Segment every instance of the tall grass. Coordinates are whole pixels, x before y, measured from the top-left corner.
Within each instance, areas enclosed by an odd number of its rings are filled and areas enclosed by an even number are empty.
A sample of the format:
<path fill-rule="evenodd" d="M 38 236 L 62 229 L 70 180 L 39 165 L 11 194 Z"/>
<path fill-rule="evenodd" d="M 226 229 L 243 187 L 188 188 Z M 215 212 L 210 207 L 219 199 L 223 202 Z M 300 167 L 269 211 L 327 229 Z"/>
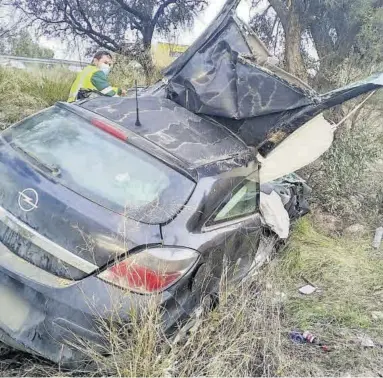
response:
<path fill-rule="evenodd" d="M 51 105 L 58 101 L 66 101 L 68 97 L 69 91 L 75 77 L 74 73 L 68 70 L 62 68 L 54 69 L 44 69 L 31 71 L 0 67 L 0 128 L 4 128 L 10 124 Z"/>
<path fill-rule="evenodd" d="M 87 374 L 107 376 L 313 376 L 377 375 L 381 373 L 383 356 L 381 347 L 367 349 L 362 347 L 357 338 L 367 333 L 378 345 L 383 343 L 383 320 L 372 318 L 372 311 L 380 311 L 383 306 L 383 259 L 369 247 L 370 240 L 326 237 L 320 225 L 313 223 L 312 217 L 299 221 L 287 246 L 271 264 L 241 284 L 227 285 L 223 280 L 219 293 L 220 305 L 212 311 L 201 315 L 187 338 L 175 344 L 161 333 L 159 310 L 152 307 L 140 314 L 132 314 L 130 324 L 117 328 L 115 322 L 105 323 L 100 320 L 100 331 L 107 337 L 109 357 L 85 344 L 81 350 L 96 363 L 93 371 Z M 0 67 L 0 121 L 5 126 L 59 100 L 66 100 L 74 74 L 68 71 L 44 70 L 32 73 Z M 327 189 L 326 180 L 347 186 L 355 168 L 348 160 L 353 153 L 353 143 L 364 144 L 364 139 L 353 140 L 345 139 L 329 156 L 329 164 L 338 164 L 335 177 L 323 177 L 322 187 L 329 197 L 333 191 L 339 199 L 342 195 L 342 188 Z M 60 369 L 42 361 L 16 354 L 1 360 L 0 374 L 21 376 L 64 376 Z M 327 353 L 309 344 L 296 345 L 288 338 L 291 330 L 309 330 L 328 343 L 332 351 Z M 303 296 L 297 291 L 308 279 L 320 289 L 310 296 Z M 119 83 L 125 77 L 125 85 L 130 86 L 136 75 L 120 76 L 116 70 L 114 80 Z M 80 372 L 69 372 L 64 375 L 78 375 Z"/>
<path fill-rule="evenodd" d="M 62 67 L 52 68 L 45 68 L 29 70 L 23 70 L 4 67 L 0 67 L 0 130 L 19 120 L 36 112 L 52 105 L 58 101 L 67 101 L 70 89 L 73 82 L 75 80 L 76 74 Z M 116 63 L 110 76 L 110 80 L 113 85 L 127 89 L 133 87 L 137 81 L 138 85 L 146 85 L 145 77 L 143 73 L 121 57 Z M 154 82 L 160 78 L 160 73 L 157 71 L 152 80 Z"/>
<path fill-rule="evenodd" d="M 359 239 L 333 238 L 324 236 L 319 226 L 313 224 L 313 218 L 308 217 L 298 222 L 289 243 L 270 264 L 260 271 L 255 272 L 240 284 L 228 284 L 223 278 L 219 292 L 219 306 L 212 311 L 200 313 L 187 337 L 177 340 L 167 339 L 161 331 L 161 317 L 156 306 L 146 308 L 144 312 L 131 314 L 131 322 L 122 328 L 102 322 L 100 330 L 109 341 L 106 348 L 110 353 L 106 357 L 87 345 L 81 350 L 97 363 L 94 374 L 104 376 L 225 376 L 229 377 L 248 376 L 314 376 L 377 375 L 383 365 L 383 357 L 380 347 L 365 349 L 358 339 L 367 335 L 378 345 L 383 342 L 383 319 L 373 319 L 373 311 L 380 311 L 383 304 L 383 287 L 381 280 L 383 273 L 383 260 L 369 248 L 369 240 Z M 289 337 L 289 332 L 309 330 L 329 346 L 330 353 L 310 344 L 294 344 Z M 297 290 L 308 280 L 318 287 L 318 291 L 309 296 L 302 296 Z"/>
<path fill-rule="evenodd" d="M 362 223 L 378 226 L 383 220 L 382 202 L 383 196 L 383 177 L 381 173 L 383 153 L 383 143 L 381 122 L 382 110 L 373 102 L 358 112 L 351 120 L 347 122 L 337 131 L 335 140 L 331 148 L 317 161 L 305 169 L 310 178 L 309 183 L 313 190 L 313 199 L 322 209 L 342 219 L 344 224 Z M 371 99 L 375 101 L 382 95 L 378 93 Z M 348 111 L 353 109 L 349 106 Z"/>

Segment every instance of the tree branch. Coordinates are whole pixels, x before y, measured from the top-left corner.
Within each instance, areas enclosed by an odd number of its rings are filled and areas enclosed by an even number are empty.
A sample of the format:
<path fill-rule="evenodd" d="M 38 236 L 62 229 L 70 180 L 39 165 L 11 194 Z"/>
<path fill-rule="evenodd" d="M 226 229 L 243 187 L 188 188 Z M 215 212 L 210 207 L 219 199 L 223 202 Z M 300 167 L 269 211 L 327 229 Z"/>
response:
<path fill-rule="evenodd" d="M 169 5 L 174 4 L 178 2 L 178 0 L 165 0 L 164 3 L 161 4 L 154 15 L 151 23 L 153 24 L 151 25 L 157 25 L 159 18 L 163 15 L 165 10 Z"/>
<path fill-rule="evenodd" d="M 106 35 L 96 31 L 93 28 L 81 5 L 79 0 L 76 0 L 77 6 L 80 13 L 83 19 L 87 26 L 87 29 L 83 29 L 84 31 L 86 30 L 91 34 L 98 38 L 98 39 L 107 41 L 108 43 L 112 45 L 117 49 L 119 49 L 119 44 L 116 43 L 113 39 Z M 72 18 L 73 17 L 73 22 L 77 22 L 72 12 L 70 12 Z M 81 24 L 77 23 L 78 24 L 80 28 L 82 28 Z"/>
<path fill-rule="evenodd" d="M 150 21 L 150 17 L 149 17 L 143 13 L 138 11 L 138 10 L 131 7 L 127 4 L 126 4 L 124 0 L 114 0 L 117 4 L 121 6 L 122 9 L 141 20 L 146 21 Z"/>

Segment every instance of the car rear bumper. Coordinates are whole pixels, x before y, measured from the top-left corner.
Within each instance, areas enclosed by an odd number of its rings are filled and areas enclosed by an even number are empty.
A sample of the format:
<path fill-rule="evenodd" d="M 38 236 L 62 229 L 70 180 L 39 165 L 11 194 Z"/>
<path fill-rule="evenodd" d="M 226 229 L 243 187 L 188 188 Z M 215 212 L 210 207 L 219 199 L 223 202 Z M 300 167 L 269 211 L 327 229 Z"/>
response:
<path fill-rule="evenodd" d="M 84 279 L 80 281 L 69 281 L 60 279 L 28 263 L 16 256 L 0 243 L 0 340 L 13 347 L 40 355 L 52 361 L 67 365 L 75 364 L 84 359 L 84 354 L 77 348 L 73 348 L 72 344 L 79 345 L 79 339 L 84 340 L 95 347 L 107 352 L 107 332 L 103 332 L 100 324 L 105 324 L 113 318 L 123 322 L 128 321 L 131 311 L 139 311 L 148 306 L 160 306 L 165 309 L 163 321 L 165 330 L 169 330 L 182 319 L 188 317 L 188 312 L 182 302 L 188 307 L 190 294 L 185 283 L 185 290 L 180 290 L 182 299 L 177 301 L 169 291 L 156 296 L 148 296 L 125 292 L 93 276 Z"/>

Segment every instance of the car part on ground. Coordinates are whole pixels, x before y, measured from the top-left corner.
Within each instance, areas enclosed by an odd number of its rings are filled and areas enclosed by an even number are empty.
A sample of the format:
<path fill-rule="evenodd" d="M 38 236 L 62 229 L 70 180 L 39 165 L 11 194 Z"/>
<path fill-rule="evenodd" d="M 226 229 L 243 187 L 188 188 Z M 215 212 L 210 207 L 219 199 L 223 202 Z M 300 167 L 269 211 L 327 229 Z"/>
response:
<path fill-rule="evenodd" d="M 170 334 L 195 311 L 202 299 L 215 294 L 221 277 L 233 281 L 242 279 L 269 259 L 281 239 L 272 231 L 275 221 L 263 222 L 259 209 L 261 180 L 274 180 L 261 190 L 278 194 L 280 211 L 291 220 L 307 213 L 308 186 L 298 176 L 278 177 L 310 161 L 324 150 L 331 140 L 329 132 L 316 152 L 279 170 L 280 154 L 290 154 L 292 145 L 305 149 L 301 136 L 312 136 L 322 122 L 308 122 L 324 110 L 383 85 L 381 76 L 320 96 L 302 82 L 272 64 L 269 55 L 260 41 L 233 13 L 239 0 L 229 0 L 215 21 L 190 49 L 165 71 L 165 80 L 139 93 L 140 127 L 136 123 L 136 98 L 90 98 L 71 105 L 61 103 L 21 122 L 0 135 L 0 178 L 2 183 L 0 201 L 0 340 L 62 364 L 74 364 L 85 356 L 72 346 L 81 338 L 105 352 L 109 338 L 99 330 L 100 321 L 106 323 L 118 319 L 119 324 L 130 323 L 130 314 L 154 304 L 163 311 L 163 329 Z M 260 163 L 256 156 L 262 156 L 267 172 L 259 173 Z M 306 124 L 297 137 L 287 137 Z M 281 235 L 285 236 L 287 227 L 283 225 Z"/>

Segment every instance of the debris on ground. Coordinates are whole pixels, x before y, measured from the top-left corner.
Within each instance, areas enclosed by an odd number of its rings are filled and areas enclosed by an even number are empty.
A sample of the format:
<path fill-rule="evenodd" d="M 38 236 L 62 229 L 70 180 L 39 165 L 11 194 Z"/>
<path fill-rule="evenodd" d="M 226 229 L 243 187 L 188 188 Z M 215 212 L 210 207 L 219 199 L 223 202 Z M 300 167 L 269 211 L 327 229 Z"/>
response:
<path fill-rule="evenodd" d="M 359 341 L 361 346 L 367 348 L 372 348 L 376 345 L 375 344 L 371 338 L 366 335 L 365 335 L 358 337 L 358 339 Z"/>
<path fill-rule="evenodd" d="M 372 310 L 371 315 L 374 320 L 383 320 L 383 312 L 381 311 L 373 311 Z"/>
<path fill-rule="evenodd" d="M 308 295 L 313 294 L 317 289 L 317 288 L 309 284 L 307 285 L 306 285 L 300 288 L 299 291 L 301 294 Z"/>
<path fill-rule="evenodd" d="M 327 345 L 322 342 L 319 341 L 318 337 L 314 335 L 311 332 L 307 331 L 302 332 L 304 333 L 297 331 L 292 331 L 289 336 L 291 340 L 295 343 L 301 343 L 299 344 L 307 343 L 312 344 L 319 347 L 324 351 L 328 352 L 330 349 Z"/>
<path fill-rule="evenodd" d="M 378 227 L 376 230 L 373 242 L 372 244 L 373 248 L 378 249 L 380 248 L 381 243 L 383 236 L 383 227 Z"/>

